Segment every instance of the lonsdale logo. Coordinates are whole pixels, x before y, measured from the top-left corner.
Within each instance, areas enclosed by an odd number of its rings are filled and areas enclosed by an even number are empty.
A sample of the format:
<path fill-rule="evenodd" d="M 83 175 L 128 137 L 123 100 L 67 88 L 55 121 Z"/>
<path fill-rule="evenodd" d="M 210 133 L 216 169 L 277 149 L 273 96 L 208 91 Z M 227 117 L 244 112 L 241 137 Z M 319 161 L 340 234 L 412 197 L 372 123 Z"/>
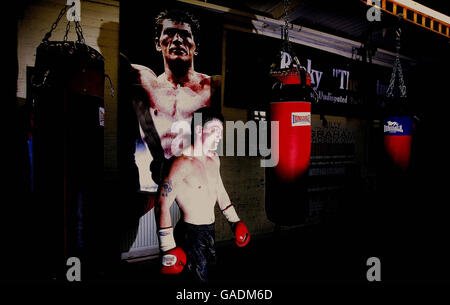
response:
<path fill-rule="evenodd" d="M 293 112 L 291 115 L 291 120 L 292 126 L 310 126 L 311 124 L 311 116 L 310 112 Z"/>
<path fill-rule="evenodd" d="M 398 123 L 399 122 L 388 121 L 387 121 L 385 126 L 384 124 L 384 132 L 397 133 L 395 132 L 403 133 L 403 126 Z"/>

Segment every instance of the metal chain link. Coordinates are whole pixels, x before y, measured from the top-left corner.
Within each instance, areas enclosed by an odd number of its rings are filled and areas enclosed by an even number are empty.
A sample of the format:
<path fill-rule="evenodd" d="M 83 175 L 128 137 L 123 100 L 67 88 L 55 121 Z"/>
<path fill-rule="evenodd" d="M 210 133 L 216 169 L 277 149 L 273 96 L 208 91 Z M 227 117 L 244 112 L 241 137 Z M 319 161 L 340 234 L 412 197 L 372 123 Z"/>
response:
<path fill-rule="evenodd" d="M 43 41 L 48 41 L 48 40 L 50 37 L 53 30 L 55 30 L 59 22 L 63 15 L 65 15 L 66 12 L 68 7 L 66 4 L 61 10 L 56 20 L 52 25 L 50 30 L 45 35 L 43 39 Z"/>
<path fill-rule="evenodd" d="M 80 23 L 76 20 L 73 22 L 75 23 L 75 27 L 78 39 L 79 42 L 83 44 L 85 44 L 85 40 L 83 35 L 82 30 Z"/>
<path fill-rule="evenodd" d="M 56 20 L 52 25 L 50 31 L 44 36 L 43 41 L 48 41 L 52 33 L 56 28 L 61 18 L 65 15 L 67 10 L 70 7 L 72 7 L 76 4 L 73 1 L 72 5 L 65 5 L 61 10 Z M 85 40 L 83 35 L 81 26 L 79 22 L 80 21 L 74 20 L 75 26 L 75 30 L 78 38 L 78 42 L 85 44 Z M 64 37 L 64 41 L 68 41 L 68 34 L 70 30 L 70 22 L 69 20 L 66 26 L 66 29 Z M 75 16 L 75 11 L 74 14 Z"/>
<path fill-rule="evenodd" d="M 67 41 L 68 39 L 68 34 L 70 30 L 70 22 L 69 20 L 66 26 L 66 29 L 64 37 L 64 41 Z"/>
<path fill-rule="evenodd" d="M 288 10 L 289 4 L 290 6 L 289 0 L 284 0 L 284 25 L 282 31 L 283 40 L 284 46 L 285 46 L 289 48 L 289 29 L 288 14 Z"/>
<path fill-rule="evenodd" d="M 406 91 L 406 87 L 404 82 L 403 73 L 400 60 L 400 48 L 401 44 L 400 43 L 401 29 L 399 26 L 396 31 L 396 54 L 390 81 L 386 94 L 389 98 L 393 96 L 393 91 L 395 84 L 395 80 L 398 72 L 399 78 L 399 86 L 401 97 L 405 97 L 407 96 Z"/>
<path fill-rule="evenodd" d="M 284 24 L 282 30 L 283 46 L 282 44 L 283 51 L 287 52 L 292 58 L 295 62 L 295 66 L 297 70 L 301 67 L 300 62 L 293 49 L 291 44 L 289 40 L 289 25 L 288 14 L 288 10 L 290 6 L 290 1 L 288 0 L 284 0 Z"/>

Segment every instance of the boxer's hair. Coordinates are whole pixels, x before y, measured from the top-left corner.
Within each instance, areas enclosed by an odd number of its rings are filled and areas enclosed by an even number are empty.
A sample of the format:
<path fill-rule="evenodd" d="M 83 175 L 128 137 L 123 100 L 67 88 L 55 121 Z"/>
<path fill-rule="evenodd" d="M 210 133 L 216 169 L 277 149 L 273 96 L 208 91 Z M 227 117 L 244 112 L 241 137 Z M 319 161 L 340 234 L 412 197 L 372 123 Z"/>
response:
<path fill-rule="evenodd" d="M 186 23 L 190 25 L 192 32 L 192 34 L 198 50 L 199 46 L 199 41 L 197 41 L 198 36 L 200 29 L 200 25 L 199 21 L 193 14 L 188 11 L 175 8 L 170 10 L 166 9 L 161 11 L 155 18 L 154 27 L 154 37 L 157 41 L 160 37 L 162 29 L 162 22 L 167 19 L 172 21 Z"/>
<path fill-rule="evenodd" d="M 219 120 L 223 125 L 224 123 L 224 118 L 222 114 L 217 110 L 211 107 L 203 107 L 194 112 L 194 113 L 192 117 L 191 124 L 191 139 L 192 143 L 195 143 L 195 127 L 199 125 L 203 127 L 209 122 L 215 120 Z M 196 116 L 196 114 L 201 116 L 201 120 L 195 120 Z"/>

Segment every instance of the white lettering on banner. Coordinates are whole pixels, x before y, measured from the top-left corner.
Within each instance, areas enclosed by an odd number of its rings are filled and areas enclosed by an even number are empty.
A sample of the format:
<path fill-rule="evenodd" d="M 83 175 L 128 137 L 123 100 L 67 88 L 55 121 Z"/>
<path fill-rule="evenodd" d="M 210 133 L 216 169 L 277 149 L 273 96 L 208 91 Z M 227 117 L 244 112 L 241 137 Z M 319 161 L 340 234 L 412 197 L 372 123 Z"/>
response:
<path fill-rule="evenodd" d="M 319 98 L 320 100 L 324 100 L 333 102 L 338 103 L 345 103 L 349 102 L 347 101 L 348 97 L 346 95 L 345 97 L 341 96 L 333 96 L 329 91 L 326 95 L 323 91 L 319 90 L 318 92 Z"/>
<path fill-rule="evenodd" d="M 333 69 L 333 77 L 340 77 L 340 84 L 339 88 L 342 89 L 348 90 L 350 72 L 346 70 L 337 69 Z M 344 84 L 345 82 L 345 86 Z"/>
<path fill-rule="evenodd" d="M 318 89 L 323 75 L 323 71 L 317 70 L 312 68 L 312 60 L 307 58 L 307 62 L 306 71 L 310 74 L 312 87 L 316 90 Z M 334 77 L 338 78 L 339 84 L 339 88 L 343 90 L 348 90 L 349 88 L 350 71 L 341 69 L 337 69 L 333 68 L 332 72 Z M 289 68 L 292 61 L 292 57 L 286 52 L 281 52 L 282 56 L 280 64 L 281 69 Z"/>
<path fill-rule="evenodd" d="M 315 85 L 314 88 L 316 91 L 319 86 L 323 73 L 322 71 L 315 70 L 311 68 L 312 64 L 312 61 L 309 59 L 307 59 L 307 72 L 310 74 L 311 78 L 311 85 Z"/>
<path fill-rule="evenodd" d="M 383 83 L 380 82 L 380 80 L 377 80 L 377 85 L 376 94 L 379 95 L 386 95 L 387 90 L 388 86 L 383 84 Z"/>
<path fill-rule="evenodd" d="M 281 57 L 280 68 L 283 69 L 289 68 L 290 65 L 292 61 L 291 55 L 285 52 L 281 51 Z"/>
<path fill-rule="evenodd" d="M 311 129 L 311 140 L 313 144 L 352 144 L 356 143 L 356 136 L 352 130 L 343 125 L 339 122 L 334 122 L 330 120 L 328 123 L 327 127 L 315 127 Z"/>

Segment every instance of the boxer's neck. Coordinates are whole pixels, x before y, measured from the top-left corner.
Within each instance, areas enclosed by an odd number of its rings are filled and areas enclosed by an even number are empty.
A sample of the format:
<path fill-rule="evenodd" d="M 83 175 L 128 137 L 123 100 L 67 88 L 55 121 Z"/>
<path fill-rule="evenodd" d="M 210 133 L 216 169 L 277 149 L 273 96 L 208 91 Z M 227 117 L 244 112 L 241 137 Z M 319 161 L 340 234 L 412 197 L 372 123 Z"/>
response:
<path fill-rule="evenodd" d="M 187 85 L 193 80 L 195 76 L 195 72 L 193 68 L 193 64 L 189 65 L 183 65 L 179 64 L 177 65 L 172 65 L 172 67 L 166 66 L 165 73 L 166 78 L 168 82 L 172 84 L 175 88 L 179 87 L 183 87 Z"/>
<path fill-rule="evenodd" d="M 197 142 L 192 147 L 193 157 L 197 158 L 198 159 L 202 162 L 205 162 L 208 158 L 209 157 L 210 158 L 214 156 L 214 151 L 212 151 L 206 148 L 202 145 L 201 140 Z"/>

